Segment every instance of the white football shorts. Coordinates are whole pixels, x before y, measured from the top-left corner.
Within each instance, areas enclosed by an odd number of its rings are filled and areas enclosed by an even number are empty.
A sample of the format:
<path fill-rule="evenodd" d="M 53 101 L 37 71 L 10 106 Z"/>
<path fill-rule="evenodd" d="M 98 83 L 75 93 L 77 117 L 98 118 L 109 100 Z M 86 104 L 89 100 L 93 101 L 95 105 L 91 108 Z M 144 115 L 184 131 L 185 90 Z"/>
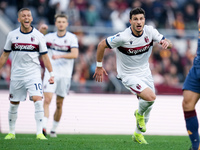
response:
<path fill-rule="evenodd" d="M 137 95 L 135 94 L 140 94 L 144 89 L 148 87 L 153 90 L 154 94 L 155 93 L 155 89 L 153 79 L 151 75 L 146 77 L 129 76 L 124 77 L 122 80 L 123 85 L 128 89 L 134 94 Z"/>
<path fill-rule="evenodd" d="M 35 79 L 25 80 L 11 80 L 10 83 L 10 87 L 9 92 L 10 90 L 10 95 L 9 97 L 10 101 L 16 102 L 21 101 L 25 101 L 27 96 L 27 91 L 29 94 L 29 99 L 32 100 L 31 97 L 34 96 L 39 96 L 43 97 L 42 81 L 41 78 L 33 78 Z"/>
<path fill-rule="evenodd" d="M 43 81 L 43 86 L 44 92 L 56 93 L 56 95 L 63 97 L 65 97 L 68 93 L 70 88 L 71 82 L 71 78 L 61 77 L 55 76 L 54 80 L 54 84 L 49 84 L 48 79 L 49 81 L 50 76 L 49 75 L 45 75 Z"/>

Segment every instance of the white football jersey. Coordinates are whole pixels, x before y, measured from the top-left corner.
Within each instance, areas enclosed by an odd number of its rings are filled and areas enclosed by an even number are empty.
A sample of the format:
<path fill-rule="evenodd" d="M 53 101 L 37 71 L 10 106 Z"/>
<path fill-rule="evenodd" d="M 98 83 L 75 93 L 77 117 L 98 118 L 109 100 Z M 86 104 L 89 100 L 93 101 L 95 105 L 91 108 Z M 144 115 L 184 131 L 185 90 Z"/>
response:
<path fill-rule="evenodd" d="M 60 37 L 57 35 L 57 32 L 52 32 L 54 33 L 48 33 L 45 37 L 48 50 L 48 54 L 54 71 L 55 76 L 57 76 L 71 78 L 74 64 L 74 59 L 67 59 L 63 58 L 54 60 L 52 58 L 53 55 L 63 55 L 69 53 L 71 50 L 71 48 L 78 48 L 78 40 L 75 34 L 74 34 L 70 32 L 66 32 L 66 33 L 64 36 Z"/>
<path fill-rule="evenodd" d="M 4 47 L 4 51 L 7 52 L 12 52 L 12 59 L 11 76 L 11 80 L 23 80 L 35 78 L 41 78 L 41 68 L 39 60 L 39 55 L 45 54 L 47 53 L 47 49 L 45 40 L 43 34 L 41 34 L 38 30 L 33 27 L 32 31 L 28 33 L 25 33 L 21 32 L 20 28 L 18 28 L 10 32 L 9 33 L 7 37 L 6 43 Z"/>
<path fill-rule="evenodd" d="M 143 77 L 149 76 L 151 73 L 148 60 L 151 54 L 153 45 L 153 41 L 159 42 L 162 39 L 164 39 L 163 35 L 161 34 L 155 29 L 151 26 L 144 25 L 143 34 L 139 36 L 135 36 L 132 31 L 130 27 L 126 28 L 123 32 L 119 32 L 119 33 L 113 36 L 107 37 L 106 42 L 109 48 L 116 48 L 117 63 L 117 67 L 118 77 L 123 78 L 124 76 L 131 75 L 135 75 Z"/>

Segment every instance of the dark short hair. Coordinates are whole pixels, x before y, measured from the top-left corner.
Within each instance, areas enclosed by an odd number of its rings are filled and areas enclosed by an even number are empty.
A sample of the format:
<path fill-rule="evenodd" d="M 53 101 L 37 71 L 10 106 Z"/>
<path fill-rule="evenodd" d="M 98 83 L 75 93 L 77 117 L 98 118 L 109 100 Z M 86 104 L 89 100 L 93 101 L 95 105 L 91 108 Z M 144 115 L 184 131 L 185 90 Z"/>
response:
<path fill-rule="evenodd" d="M 132 15 L 143 14 L 145 17 L 145 13 L 144 9 L 137 7 L 138 8 L 133 8 L 130 12 L 130 20 L 132 17 Z"/>
<path fill-rule="evenodd" d="M 18 12 L 18 17 L 19 15 L 22 11 L 26 10 L 31 12 L 32 11 L 28 8 L 21 8 Z"/>
<path fill-rule="evenodd" d="M 56 14 L 54 18 L 56 22 L 57 18 L 59 18 L 59 17 L 68 19 L 68 16 L 64 14 Z"/>

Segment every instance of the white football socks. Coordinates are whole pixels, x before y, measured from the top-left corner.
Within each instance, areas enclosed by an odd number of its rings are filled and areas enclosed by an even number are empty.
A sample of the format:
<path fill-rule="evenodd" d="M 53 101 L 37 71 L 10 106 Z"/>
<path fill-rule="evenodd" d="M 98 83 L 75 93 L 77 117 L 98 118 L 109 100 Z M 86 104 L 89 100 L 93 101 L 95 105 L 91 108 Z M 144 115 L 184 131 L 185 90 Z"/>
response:
<path fill-rule="evenodd" d="M 17 118 L 17 112 L 19 105 L 15 105 L 10 103 L 10 106 L 8 114 L 9 126 L 9 133 L 15 134 L 15 125 Z"/>
<path fill-rule="evenodd" d="M 37 101 L 34 103 L 35 107 L 35 116 L 37 131 L 37 135 L 41 133 L 42 133 L 43 121 L 42 121 L 44 117 L 44 112 L 43 105 L 42 101 Z"/>
<path fill-rule="evenodd" d="M 60 122 L 58 122 L 54 120 L 53 121 L 53 125 L 51 131 L 56 132 L 56 129 L 59 123 Z"/>
<path fill-rule="evenodd" d="M 148 109 L 150 107 L 153 105 L 154 101 L 146 101 L 142 99 L 139 99 L 139 105 L 138 112 L 140 115 L 144 115 L 144 114 Z M 150 112 L 150 111 L 149 110 L 149 112 Z"/>
<path fill-rule="evenodd" d="M 150 112 L 153 106 L 154 101 L 146 101 L 142 99 L 139 99 L 139 105 L 138 112 L 140 115 L 144 115 L 145 123 L 146 125 L 149 119 L 150 113 Z M 143 133 L 136 127 L 135 132 L 139 134 Z"/>
<path fill-rule="evenodd" d="M 43 119 L 43 128 L 45 128 L 46 129 L 48 121 L 48 119 L 49 118 L 45 117 Z"/>

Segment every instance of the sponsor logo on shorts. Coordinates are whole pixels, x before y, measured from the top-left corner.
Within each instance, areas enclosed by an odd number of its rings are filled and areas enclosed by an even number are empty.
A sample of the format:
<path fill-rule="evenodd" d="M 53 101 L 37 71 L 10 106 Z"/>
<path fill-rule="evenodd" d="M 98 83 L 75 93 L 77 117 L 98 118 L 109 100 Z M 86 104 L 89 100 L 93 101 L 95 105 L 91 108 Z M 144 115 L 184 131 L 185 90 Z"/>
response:
<path fill-rule="evenodd" d="M 137 84 L 136 87 L 137 89 L 141 89 L 141 85 Z"/>

